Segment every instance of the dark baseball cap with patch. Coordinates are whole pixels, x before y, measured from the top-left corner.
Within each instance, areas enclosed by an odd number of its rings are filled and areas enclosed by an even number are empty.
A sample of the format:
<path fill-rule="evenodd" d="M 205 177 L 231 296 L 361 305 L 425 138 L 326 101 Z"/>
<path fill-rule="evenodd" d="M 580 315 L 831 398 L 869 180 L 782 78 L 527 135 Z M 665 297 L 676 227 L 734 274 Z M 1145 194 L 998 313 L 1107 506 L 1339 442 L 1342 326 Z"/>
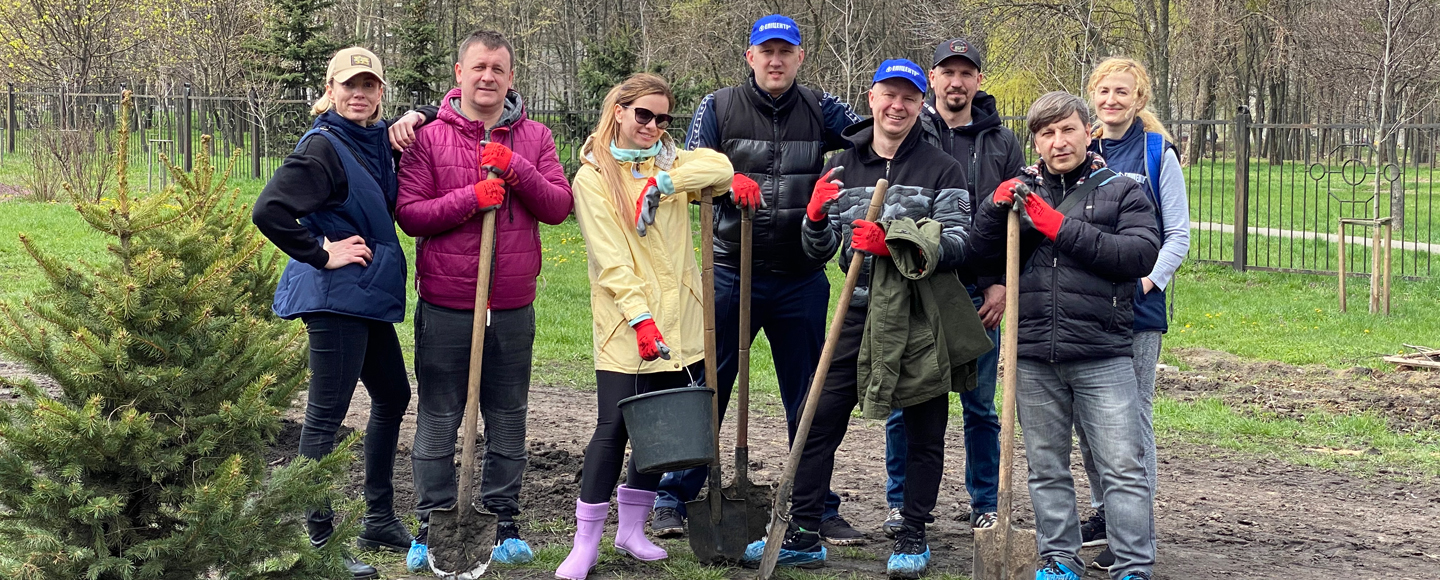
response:
<path fill-rule="evenodd" d="M 978 70 L 983 70 L 983 60 L 978 48 L 963 38 L 954 38 L 941 43 L 936 47 L 933 58 L 932 69 L 948 58 L 958 56 L 971 61 Z"/>

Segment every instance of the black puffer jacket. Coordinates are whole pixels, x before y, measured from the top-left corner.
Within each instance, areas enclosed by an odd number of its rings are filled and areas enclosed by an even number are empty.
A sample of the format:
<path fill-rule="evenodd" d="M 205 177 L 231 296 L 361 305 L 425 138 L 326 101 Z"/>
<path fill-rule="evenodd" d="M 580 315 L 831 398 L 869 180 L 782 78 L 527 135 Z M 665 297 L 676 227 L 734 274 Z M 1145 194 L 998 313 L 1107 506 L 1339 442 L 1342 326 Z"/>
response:
<path fill-rule="evenodd" d="M 1087 198 L 1070 208 L 1054 242 L 1028 226 L 1022 226 L 1020 256 L 1022 261 L 1020 295 L 1019 357 L 1061 362 L 1132 355 L 1133 300 L 1135 280 L 1151 272 L 1158 255 L 1160 240 L 1152 205 L 1141 184 L 1106 169 L 1102 159 L 1091 153 L 1087 162 L 1065 176 L 1056 176 L 1044 169 L 1043 162 L 1025 170 L 1037 193 L 1057 209 L 1066 195 L 1091 178 L 1104 180 Z M 1004 273 L 1006 210 L 995 205 L 992 196 L 986 198 L 976 216 L 975 232 L 971 239 L 975 255 L 982 257 L 987 273 Z"/>
<path fill-rule="evenodd" d="M 835 176 L 845 185 L 824 221 L 817 223 L 805 218 L 802 230 L 802 246 L 807 255 L 822 262 L 839 252 L 838 262 L 843 271 L 848 268 L 852 254 L 850 243 L 853 220 L 865 218 L 877 181 L 884 177 L 890 183 L 879 222 L 903 217 L 915 219 L 930 218 L 942 223 L 937 272 L 954 271 L 967 261 L 967 233 L 972 221 L 968 194 L 963 188 L 963 174 L 959 163 L 939 149 L 924 143 L 919 128 L 912 128 L 892 159 L 886 159 L 877 155 L 872 148 L 874 119 L 867 119 L 848 128 L 843 134 L 855 145 L 831 157 L 822 171 L 822 175 L 838 165 L 844 168 Z M 868 307 L 868 274 L 873 256 L 867 256 L 851 304 L 852 309 Z"/>

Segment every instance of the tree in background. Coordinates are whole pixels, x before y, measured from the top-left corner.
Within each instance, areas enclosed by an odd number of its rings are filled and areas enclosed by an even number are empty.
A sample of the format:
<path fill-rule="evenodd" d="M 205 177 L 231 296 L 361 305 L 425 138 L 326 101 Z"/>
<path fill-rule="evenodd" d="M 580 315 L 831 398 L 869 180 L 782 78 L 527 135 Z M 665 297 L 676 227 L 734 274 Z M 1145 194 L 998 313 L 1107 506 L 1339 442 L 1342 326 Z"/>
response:
<path fill-rule="evenodd" d="M 252 39 L 248 47 L 258 55 L 256 70 L 262 80 L 277 83 L 282 90 L 295 93 L 308 89 L 317 89 L 323 85 L 329 59 L 342 45 L 326 32 L 330 25 L 321 18 L 322 11 L 335 5 L 335 0 L 276 0 L 268 18 L 265 36 Z"/>
<path fill-rule="evenodd" d="M 416 93 L 422 102 L 427 102 L 453 84 L 453 75 L 447 66 L 451 62 L 449 52 L 439 44 L 439 31 L 430 9 L 430 0 L 404 0 L 402 7 L 403 13 L 396 33 L 399 43 L 399 63 L 387 72 L 389 82 L 395 91 L 392 97 L 404 101 Z"/>
<path fill-rule="evenodd" d="M 336 532 L 343 535 L 320 550 L 312 549 L 300 523 L 305 510 L 332 501 L 346 474 L 353 438 L 319 463 L 302 458 L 267 473 L 265 450 L 281 430 L 280 418 L 306 380 L 305 329 L 276 320 L 267 310 L 277 280 L 278 254 L 267 251 L 236 191 L 225 192 L 228 177 L 210 164 L 209 139 L 203 139 L 191 174 L 172 168 L 175 184 L 162 193 L 138 197 L 129 190 L 126 154 L 131 103 L 126 92 L 114 165 L 117 183 L 101 200 L 74 196 L 76 210 L 87 225 L 110 240 L 101 263 L 69 263 L 41 249 L 44 238 L 20 237 L 50 285 L 19 303 L 0 304 L 0 352 L 55 380 L 53 390 L 0 378 L 21 399 L 0 404 L 0 546 L 0 578 L 40 580 L 86 578 L 102 580 L 337 578 L 344 574 L 339 550 L 356 531 L 353 520 Z"/>

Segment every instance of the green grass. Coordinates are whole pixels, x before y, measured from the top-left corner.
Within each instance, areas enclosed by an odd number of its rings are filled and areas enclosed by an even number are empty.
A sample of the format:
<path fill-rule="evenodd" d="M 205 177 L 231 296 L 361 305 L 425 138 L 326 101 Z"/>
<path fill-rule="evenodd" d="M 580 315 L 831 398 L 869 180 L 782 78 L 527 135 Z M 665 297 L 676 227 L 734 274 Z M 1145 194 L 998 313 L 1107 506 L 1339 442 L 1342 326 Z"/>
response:
<path fill-rule="evenodd" d="M 1440 281 L 1414 282 L 1396 280 L 1392 288 L 1392 315 L 1388 317 L 1368 313 L 1368 279 L 1353 279 L 1347 288 L 1349 312 L 1339 312 L 1335 277 L 1257 272 L 1238 273 L 1224 266 L 1198 264 L 1184 266 L 1169 294 L 1176 303 L 1176 316 L 1165 339 L 1165 348 L 1200 347 L 1229 352 L 1245 358 L 1275 360 L 1291 364 L 1321 364 L 1333 367 L 1365 366 L 1384 369 L 1390 366 L 1379 357 L 1403 351 L 1403 344 L 1440 345 L 1440 308 Z"/>
<path fill-rule="evenodd" d="M 1402 434 L 1394 432 L 1381 417 L 1372 414 L 1340 415 L 1318 411 L 1307 413 L 1302 421 L 1283 417 L 1258 407 L 1235 408 L 1215 399 L 1184 402 L 1159 396 L 1154 405 L 1155 430 L 1163 441 L 1190 443 L 1257 455 L 1277 456 L 1292 464 L 1365 473 L 1382 471 L 1429 477 L 1440 476 L 1440 433 L 1430 431 Z"/>

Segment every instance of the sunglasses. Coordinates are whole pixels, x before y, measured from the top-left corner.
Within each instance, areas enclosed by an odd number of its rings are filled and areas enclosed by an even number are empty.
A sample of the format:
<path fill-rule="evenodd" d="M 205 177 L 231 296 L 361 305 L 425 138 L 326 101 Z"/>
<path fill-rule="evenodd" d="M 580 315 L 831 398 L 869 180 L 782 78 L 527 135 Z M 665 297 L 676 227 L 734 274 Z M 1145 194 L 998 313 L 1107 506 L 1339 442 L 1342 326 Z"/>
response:
<path fill-rule="evenodd" d="M 656 127 L 662 130 L 667 129 L 674 118 L 670 115 L 666 114 L 656 114 L 648 109 L 639 107 L 633 107 L 625 105 L 620 105 L 625 109 L 634 111 L 634 117 L 637 123 L 643 126 L 648 124 L 652 121 L 656 121 Z"/>

